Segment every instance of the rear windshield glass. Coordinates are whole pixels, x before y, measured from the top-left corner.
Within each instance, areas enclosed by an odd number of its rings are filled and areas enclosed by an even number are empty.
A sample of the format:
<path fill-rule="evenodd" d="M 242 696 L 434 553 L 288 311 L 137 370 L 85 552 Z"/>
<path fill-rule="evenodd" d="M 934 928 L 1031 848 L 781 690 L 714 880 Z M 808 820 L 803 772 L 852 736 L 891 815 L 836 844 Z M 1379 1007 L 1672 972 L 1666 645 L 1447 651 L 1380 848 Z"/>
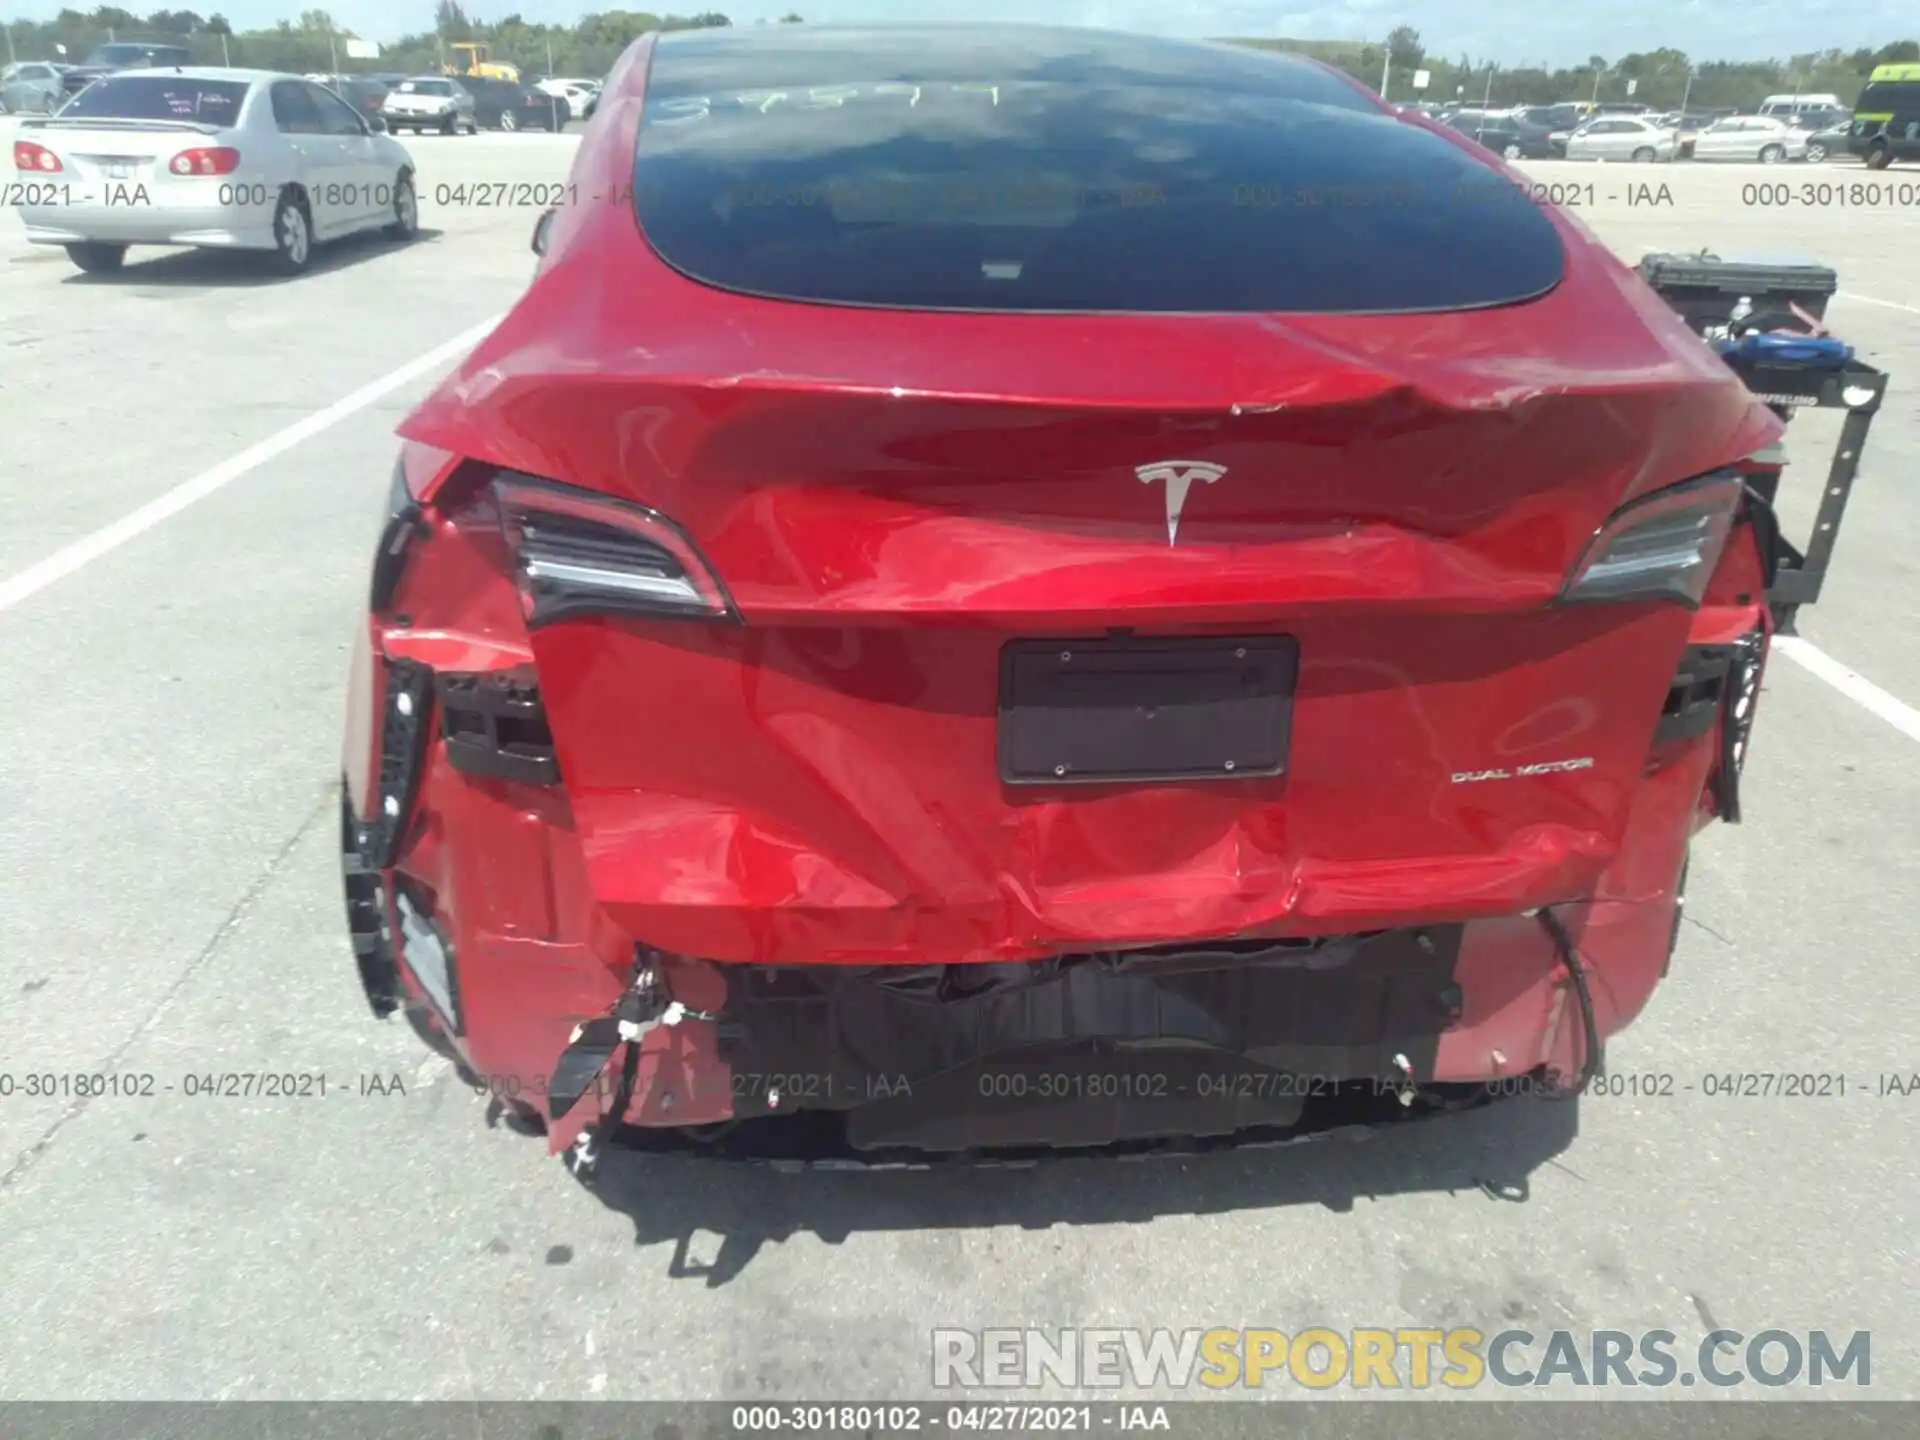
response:
<path fill-rule="evenodd" d="M 420 81 L 403 81 L 397 88 L 402 93 L 448 96 L 452 94 L 451 83 L 446 81 L 424 80 Z"/>
<path fill-rule="evenodd" d="M 1531 299 L 1558 283 L 1565 259 L 1554 225 L 1497 171 L 1443 139 L 1385 112 L 1344 80 L 1303 61 L 1244 49 L 1043 28 L 784 29 L 759 33 L 679 32 L 656 42 L 636 158 L 634 199 L 643 234 L 665 261 L 702 282 L 752 294 L 829 303 L 972 310 L 1399 312 L 1462 309 Z"/>
<path fill-rule="evenodd" d="M 181 120 L 226 127 L 234 124 L 249 87 L 246 82 L 189 79 L 176 75 L 123 75 L 99 78 L 73 98 L 59 112 L 61 117 Z"/>

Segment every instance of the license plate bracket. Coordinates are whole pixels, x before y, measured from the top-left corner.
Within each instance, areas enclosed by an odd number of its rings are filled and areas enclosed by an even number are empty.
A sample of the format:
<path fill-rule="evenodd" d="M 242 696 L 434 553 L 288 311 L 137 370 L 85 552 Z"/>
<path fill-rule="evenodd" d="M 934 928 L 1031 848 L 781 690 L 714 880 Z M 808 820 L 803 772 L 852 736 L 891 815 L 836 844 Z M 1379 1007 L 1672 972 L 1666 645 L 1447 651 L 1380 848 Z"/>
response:
<path fill-rule="evenodd" d="M 998 723 L 998 755 L 1001 780 L 1011 786 L 1268 778 L 1285 772 L 1298 661 L 1298 641 L 1284 636 L 1210 637 L 1130 638 L 1012 641 L 1002 650 Z"/>

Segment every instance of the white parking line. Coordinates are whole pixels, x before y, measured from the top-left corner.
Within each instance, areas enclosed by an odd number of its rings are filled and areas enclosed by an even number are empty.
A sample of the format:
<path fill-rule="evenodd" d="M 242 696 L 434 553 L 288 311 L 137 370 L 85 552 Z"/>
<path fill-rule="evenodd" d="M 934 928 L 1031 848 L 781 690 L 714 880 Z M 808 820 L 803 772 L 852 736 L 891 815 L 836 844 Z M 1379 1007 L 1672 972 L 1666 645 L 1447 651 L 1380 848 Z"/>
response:
<path fill-rule="evenodd" d="M 1857 292 L 1843 290 L 1835 292 L 1837 297 L 1903 311 L 1920 315 L 1920 307 L 1899 302 L 1895 302 L 1861 294 Z"/>
<path fill-rule="evenodd" d="M 1915 741 L 1920 741 L 1920 712 L 1844 665 L 1801 637 L 1775 636 L 1773 648 Z"/>
<path fill-rule="evenodd" d="M 271 460 L 383 398 L 386 394 L 465 355 L 498 325 L 504 314 L 495 316 L 180 485 L 111 524 L 88 535 L 0 583 L 0 613 L 15 606 Z"/>

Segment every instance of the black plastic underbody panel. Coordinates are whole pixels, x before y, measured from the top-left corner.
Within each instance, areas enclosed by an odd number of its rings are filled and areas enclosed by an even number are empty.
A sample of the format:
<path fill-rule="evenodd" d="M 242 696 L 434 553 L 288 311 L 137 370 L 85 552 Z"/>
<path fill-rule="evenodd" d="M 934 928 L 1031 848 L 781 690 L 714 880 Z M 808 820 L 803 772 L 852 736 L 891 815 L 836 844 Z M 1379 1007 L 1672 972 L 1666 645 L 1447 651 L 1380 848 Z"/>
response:
<path fill-rule="evenodd" d="M 1454 974 L 1462 927 L 1434 926 L 1315 941 L 1233 941 L 1179 948 L 1062 957 L 1034 963 L 911 967 L 727 967 L 729 994 L 720 1031 L 721 1053 L 733 1070 L 734 1112 L 741 1118 L 815 1110 L 846 1111 L 847 1141 L 858 1150 L 895 1146 L 936 1151 L 1005 1146 L 1097 1146 L 1167 1135 L 1200 1136 L 1295 1124 L 1304 1104 L 1348 1081 L 1387 1085 L 1431 1080 L 1440 1033 L 1458 1018 L 1460 997 Z"/>
<path fill-rule="evenodd" d="M 1727 679 L 1735 657 L 1735 647 L 1730 645 L 1688 646 L 1673 681 L 1654 735 L 1654 743 L 1659 744 L 1688 739 L 1707 732 L 1719 721 Z"/>
<path fill-rule="evenodd" d="M 536 785 L 558 784 L 559 772 L 550 730 L 536 684 L 506 676 L 442 672 L 437 677 L 444 738 L 449 764 L 459 772 Z"/>

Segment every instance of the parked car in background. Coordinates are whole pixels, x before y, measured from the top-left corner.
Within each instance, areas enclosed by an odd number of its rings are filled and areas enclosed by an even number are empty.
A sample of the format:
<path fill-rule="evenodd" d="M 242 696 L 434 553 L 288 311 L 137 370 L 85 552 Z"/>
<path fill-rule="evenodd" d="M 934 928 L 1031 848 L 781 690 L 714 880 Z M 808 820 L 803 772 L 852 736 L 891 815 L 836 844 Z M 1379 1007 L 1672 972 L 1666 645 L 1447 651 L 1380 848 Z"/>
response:
<path fill-rule="evenodd" d="M 1515 113 L 1518 118 L 1549 132 L 1564 130 L 1569 132 L 1577 126 L 1584 117 L 1580 105 L 1573 102 L 1563 102 L 1550 105 L 1521 106 Z"/>
<path fill-rule="evenodd" d="M 1777 117 L 1794 127 L 1810 134 L 1815 132 L 1849 124 L 1852 118 L 1852 111 L 1844 106 L 1822 106 L 1806 108 L 1790 114 Z"/>
<path fill-rule="evenodd" d="M 1600 102 L 1591 106 L 1589 113 L 1594 116 L 1605 115 L 1633 115 L 1644 116 L 1651 113 L 1651 107 L 1645 103 L 1626 101 Z"/>
<path fill-rule="evenodd" d="M 190 48 L 175 44 L 153 41 L 117 41 L 96 46 L 81 64 L 70 68 L 62 78 L 67 94 L 76 94 L 94 80 L 121 70 L 140 68 L 188 66 L 194 64 Z"/>
<path fill-rule="evenodd" d="M 1674 160 L 1678 152 L 1678 141 L 1675 129 L 1655 125 L 1638 116 L 1600 114 L 1570 134 L 1566 142 L 1566 157 L 1575 160 L 1615 160 L 1647 163 Z"/>
<path fill-rule="evenodd" d="M 587 98 L 600 90 L 602 81 L 588 79 L 567 77 L 545 77 L 529 82 L 544 93 L 567 99 L 575 109 L 583 108 Z"/>
<path fill-rule="evenodd" d="M 1727 116 L 1702 130 L 1694 137 L 1693 158 L 1700 161 L 1742 161 L 1770 164 L 1805 158 L 1808 133 L 1795 128 L 1782 119 L 1769 116 Z"/>
<path fill-rule="evenodd" d="M 1856 104 L 1847 149 L 1862 158 L 1869 168 L 1882 169 L 1894 161 L 1920 157 L 1920 64 L 1893 64 L 1874 69 Z"/>
<path fill-rule="evenodd" d="M 572 117 L 572 107 L 564 97 L 552 95 L 524 83 L 468 75 L 461 80 L 474 96 L 476 122 L 481 126 L 511 132 L 526 129 L 538 129 L 559 132 Z"/>
<path fill-rule="evenodd" d="M 1852 125 L 1851 118 L 1840 123 L 1806 135 L 1804 158 L 1808 163 L 1822 163 L 1848 153 L 1848 143 Z"/>
<path fill-rule="evenodd" d="M 344 98 L 364 117 L 370 117 L 381 112 L 389 92 L 388 85 L 368 78 L 343 76 L 335 77 L 336 82 L 329 87 Z"/>
<path fill-rule="evenodd" d="M 42 61 L 28 61 L 9 65 L 0 70 L 0 113 L 50 113 L 63 101 L 67 93 L 63 81 L 63 72 L 73 67 Z"/>
<path fill-rule="evenodd" d="M 96 81 L 52 117 L 23 121 L 11 149 L 20 192 L 33 202 L 16 205 L 30 242 L 64 246 L 76 265 L 88 272 L 117 271 L 134 243 L 268 251 L 283 274 L 305 270 L 316 242 L 381 227 L 396 238 L 409 239 L 418 231 L 413 162 L 407 150 L 331 91 L 299 77 L 273 72 L 206 67 L 115 74 Z"/>
<path fill-rule="evenodd" d="M 1510 160 L 1525 158 L 1546 158 L 1556 154 L 1549 142 L 1550 130 L 1510 112 L 1459 111 L 1445 123 L 1473 138 L 1478 143 Z"/>
<path fill-rule="evenodd" d="M 1843 109 L 1843 103 L 1837 95 L 1829 93 L 1812 93 L 1808 94 L 1780 94 L 1766 97 L 1758 108 L 1758 115 L 1786 119 L 1798 114 L 1815 111 Z"/>
<path fill-rule="evenodd" d="M 460 80 L 444 76 L 421 76 L 401 80 L 389 92 L 382 104 L 382 114 L 393 131 L 412 130 L 416 135 L 432 129 L 451 135 L 464 130 L 468 135 L 477 133 L 479 126 L 476 96 L 466 87 L 471 81 L 470 77 Z"/>
<path fill-rule="evenodd" d="M 1692 159 L 1698 135 L 1718 117 L 1704 112 L 1679 112 L 1671 123 L 1676 132 L 1677 158 Z"/>

